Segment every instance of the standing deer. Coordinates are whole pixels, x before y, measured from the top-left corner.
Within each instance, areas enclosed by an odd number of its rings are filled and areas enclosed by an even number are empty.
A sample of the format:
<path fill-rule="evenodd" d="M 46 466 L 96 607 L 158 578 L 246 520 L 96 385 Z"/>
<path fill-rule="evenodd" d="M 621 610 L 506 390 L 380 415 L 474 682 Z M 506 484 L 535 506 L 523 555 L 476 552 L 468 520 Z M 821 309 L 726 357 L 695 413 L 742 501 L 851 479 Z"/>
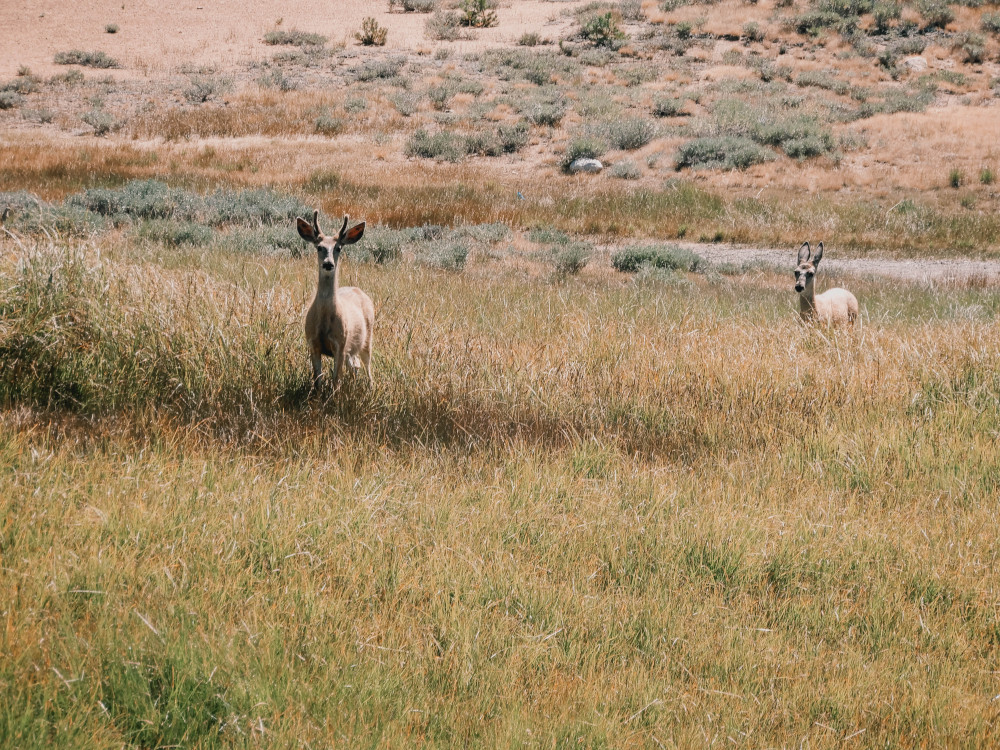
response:
<path fill-rule="evenodd" d="M 322 355 L 334 358 L 333 386 L 337 385 L 344 363 L 355 369 L 363 365 L 371 383 L 373 381 L 370 362 L 374 319 L 374 306 L 369 296 L 356 287 L 338 288 L 340 259 L 342 247 L 360 241 L 365 229 L 365 222 L 361 223 L 348 230 L 349 217 L 345 214 L 342 228 L 336 236 L 323 236 L 318 225 L 318 211 L 314 211 L 311 223 L 299 217 L 296 221 L 298 232 L 303 239 L 314 244 L 318 252 L 318 286 L 315 298 L 306 316 L 305 331 L 311 352 L 314 386 L 318 384 L 322 375 Z"/>
<path fill-rule="evenodd" d="M 801 320 L 805 323 L 818 321 L 827 325 L 836 324 L 853 324 L 858 315 L 859 306 L 856 297 L 850 292 L 841 288 L 833 288 L 819 295 L 815 294 L 814 283 L 819 263 L 823 256 L 824 243 L 820 242 L 816 254 L 812 256 L 809 242 L 804 242 L 798 252 L 798 265 L 795 270 L 795 290 L 799 295 Z"/>

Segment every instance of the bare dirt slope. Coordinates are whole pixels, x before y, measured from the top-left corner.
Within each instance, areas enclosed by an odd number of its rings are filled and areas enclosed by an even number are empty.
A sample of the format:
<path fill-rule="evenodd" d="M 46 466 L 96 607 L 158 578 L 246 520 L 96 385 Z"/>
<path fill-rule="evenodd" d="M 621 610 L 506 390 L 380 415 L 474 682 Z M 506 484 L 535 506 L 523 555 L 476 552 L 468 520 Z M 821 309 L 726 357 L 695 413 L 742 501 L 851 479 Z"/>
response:
<path fill-rule="evenodd" d="M 57 52 L 75 49 L 103 51 L 121 61 L 133 76 L 137 70 L 155 78 L 182 66 L 209 66 L 225 68 L 265 57 L 274 50 L 263 44 L 263 35 L 272 29 L 296 29 L 322 34 L 335 43 L 350 43 L 365 17 L 372 16 L 389 30 L 387 46 L 391 49 L 411 49 L 432 45 L 424 35 L 427 14 L 389 12 L 385 0 L 338 0 L 329 3 L 318 0 L 191 0 L 179 3 L 148 0 L 81 0 L 75 3 L 64 0 L 6 0 L 0 4 L 0 77 L 13 76 L 21 65 L 27 65 L 37 74 L 50 74 L 58 70 L 52 59 Z M 582 3 L 578 2 L 541 2 L 537 0 L 512 0 L 504 5 L 497 27 L 479 30 L 476 39 L 452 43 L 459 50 L 469 51 L 515 40 L 527 30 L 550 32 L 556 37 L 570 21 L 559 13 Z M 109 23 L 119 26 L 118 33 L 108 34 L 104 29 Z"/>

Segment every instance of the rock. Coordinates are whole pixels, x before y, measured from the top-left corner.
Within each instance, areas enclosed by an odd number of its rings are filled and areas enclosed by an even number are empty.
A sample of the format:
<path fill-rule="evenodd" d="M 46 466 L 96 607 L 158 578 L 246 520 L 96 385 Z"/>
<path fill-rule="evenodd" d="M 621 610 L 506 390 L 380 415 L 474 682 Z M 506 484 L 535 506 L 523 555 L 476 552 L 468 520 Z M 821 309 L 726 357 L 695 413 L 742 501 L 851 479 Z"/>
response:
<path fill-rule="evenodd" d="M 911 56 L 913 57 L 908 57 L 903 60 L 903 64 L 910 69 L 916 72 L 920 72 L 926 70 L 928 66 L 928 64 L 925 58 L 920 56 Z"/>
<path fill-rule="evenodd" d="M 569 165 L 569 171 L 572 173 L 584 172 L 591 173 L 598 173 L 605 167 L 599 160 L 591 158 L 577 158 Z"/>

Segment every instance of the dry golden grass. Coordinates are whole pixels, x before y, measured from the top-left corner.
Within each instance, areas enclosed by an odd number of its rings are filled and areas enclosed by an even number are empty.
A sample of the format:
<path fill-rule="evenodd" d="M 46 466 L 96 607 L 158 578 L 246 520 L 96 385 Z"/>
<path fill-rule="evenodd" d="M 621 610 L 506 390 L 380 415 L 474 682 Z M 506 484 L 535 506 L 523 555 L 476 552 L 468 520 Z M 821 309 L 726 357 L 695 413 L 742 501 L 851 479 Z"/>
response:
<path fill-rule="evenodd" d="M 999 328 L 996 290 L 923 290 L 843 278 L 864 303 L 864 327 L 851 336 L 798 327 L 788 281 L 765 271 L 724 279 L 652 275 L 639 282 L 605 271 L 556 284 L 508 269 L 506 258 L 483 252 L 459 275 L 410 265 L 347 265 L 348 281 L 368 290 L 378 305 L 374 388 L 351 382 L 338 394 L 307 395 L 308 368 L 299 326 L 316 274 L 312 260 L 152 248 L 124 237 L 64 246 L 5 244 L 0 274 L 1 508 L 0 608 L 9 626 L 0 630 L 0 736 L 13 745 L 242 747 L 260 744 L 423 746 L 691 746 L 732 735 L 761 746 L 981 745 L 995 743 L 996 577 Z M 23 347 L 36 347 L 34 371 L 12 370 Z"/>

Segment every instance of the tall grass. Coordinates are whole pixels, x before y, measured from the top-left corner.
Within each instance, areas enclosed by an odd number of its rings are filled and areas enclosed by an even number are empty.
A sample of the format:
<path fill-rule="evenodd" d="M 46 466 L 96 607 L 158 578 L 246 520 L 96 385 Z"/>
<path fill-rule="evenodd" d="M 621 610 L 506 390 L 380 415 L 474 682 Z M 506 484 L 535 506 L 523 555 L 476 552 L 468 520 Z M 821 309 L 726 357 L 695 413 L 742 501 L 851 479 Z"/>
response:
<path fill-rule="evenodd" d="M 988 714 L 999 647 L 994 556 L 997 536 L 1000 300 L 995 290 L 932 290 L 845 279 L 865 309 L 865 325 L 852 335 L 800 328 L 787 278 L 765 273 L 725 282 L 694 276 L 689 285 L 624 282 L 607 268 L 559 280 L 528 276 L 504 256 L 473 255 L 460 273 L 410 263 L 345 265 L 346 281 L 368 290 L 377 307 L 374 387 L 349 378 L 341 391 L 310 394 L 301 319 L 315 284 L 313 259 L 151 247 L 120 240 L 5 243 L 0 278 L 0 484 L 0 607 L 8 621 L 0 631 L 0 741 L 14 746 L 230 746 L 307 743 L 451 746 L 700 744 L 720 728 L 769 746 L 991 743 L 997 736 Z M 418 239 L 430 250 L 446 236 L 430 227 Z"/>

